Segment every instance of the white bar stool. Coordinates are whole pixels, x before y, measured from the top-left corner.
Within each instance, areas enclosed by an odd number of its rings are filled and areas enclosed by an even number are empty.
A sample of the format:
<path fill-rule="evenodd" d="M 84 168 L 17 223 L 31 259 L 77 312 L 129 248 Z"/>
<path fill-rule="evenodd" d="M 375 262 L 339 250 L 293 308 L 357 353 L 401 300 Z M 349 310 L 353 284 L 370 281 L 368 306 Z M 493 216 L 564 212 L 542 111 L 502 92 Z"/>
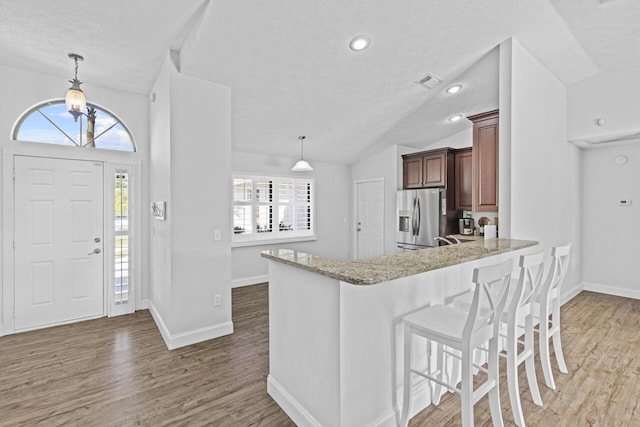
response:
<path fill-rule="evenodd" d="M 534 403 L 541 406 L 542 402 L 537 382 L 535 370 L 534 335 L 533 319 L 535 298 L 542 282 L 545 259 L 545 252 L 541 251 L 533 254 L 520 256 L 518 265 L 520 272 L 518 280 L 512 279 L 507 300 L 507 307 L 502 316 L 502 323 L 506 330 L 506 334 L 501 333 L 501 337 L 506 338 L 506 354 L 498 353 L 507 359 L 507 377 L 510 401 L 515 423 L 520 427 L 526 426 L 523 414 L 519 391 L 518 366 L 525 362 L 528 383 Z M 454 299 L 455 306 L 463 310 L 470 310 L 472 298 L 472 293 L 470 292 Z M 519 340 L 522 329 L 524 333 L 524 341 Z M 453 379 L 457 379 L 457 369 L 454 369 Z M 524 347 L 519 352 L 519 343 Z"/>
<path fill-rule="evenodd" d="M 539 321 L 536 330 L 539 334 L 539 346 L 541 363 L 546 384 L 551 390 L 556 388 L 552 372 L 549 347 L 549 339 L 553 339 L 554 350 L 559 369 L 563 373 L 568 373 L 562 350 L 560 331 L 560 302 L 561 294 L 560 289 L 568 270 L 571 244 L 553 247 L 551 253 L 552 259 L 550 269 L 545 282 L 541 287 L 536 299 L 537 308 L 536 313 Z"/>
<path fill-rule="evenodd" d="M 436 305 L 423 308 L 404 317 L 404 387 L 401 426 L 406 426 L 408 422 L 411 397 L 411 372 L 436 383 L 431 400 L 438 405 L 442 385 L 461 395 L 461 411 L 463 427 L 474 426 L 473 406 L 484 394 L 489 394 L 491 414 L 494 426 L 503 426 L 499 397 L 498 342 L 500 319 L 506 303 L 513 261 L 508 260 L 500 264 L 476 268 L 473 272 L 473 281 L 475 288 L 472 304 L 469 312 L 442 305 Z M 411 368 L 412 339 L 414 335 L 418 335 L 436 343 L 437 369 L 435 373 L 427 373 Z M 460 351 L 462 364 L 462 378 L 460 388 L 445 382 L 443 372 L 443 346 Z M 489 341 L 488 352 L 487 381 L 474 390 L 473 379 L 473 350 Z M 480 307 L 491 307 L 486 311 Z"/>

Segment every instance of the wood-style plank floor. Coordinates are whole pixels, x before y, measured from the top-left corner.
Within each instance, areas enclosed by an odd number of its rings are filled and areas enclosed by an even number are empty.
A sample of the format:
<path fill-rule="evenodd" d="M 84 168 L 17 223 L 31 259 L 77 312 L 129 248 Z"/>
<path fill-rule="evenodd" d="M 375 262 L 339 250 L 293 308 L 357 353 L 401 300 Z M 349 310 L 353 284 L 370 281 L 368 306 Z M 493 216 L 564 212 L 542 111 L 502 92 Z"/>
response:
<path fill-rule="evenodd" d="M 291 421 L 266 393 L 266 376 L 268 372 L 268 317 L 267 284 L 233 290 L 233 335 L 168 352 L 148 311 L 111 319 L 100 319 L 8 336 L 0 338 L 0 426 L 38 425 L 49 426 L 156 426 L 160 425 L 209 426 L 294 426 Z M 539 408 L 532 403 L 522 367 L 520 373 L 523 408 L 529 426 L 640 426 L 640 301 L 584 292 L 562 307 L 564 351 L 570 374 L 562 374 L 555 368 L 556 390 L 546 388 L 541 371 L 537 373 L 544 406 Z M 438 407 L 429 407 L 412 419 L 410 426 L 460 425 L 459 397 L 448 393 Z M 492 426 L 486 396 L 475 406 L 476 426 Z M 501 382 L 501 399 L 505 424 L 514 425 L 504 375 Z"/>
<path fill-rule="evenodd" d="M 234 334 L 172 351 L 168 351 L 148 310 L 109 319 L 105 318 L 7 336 L 0 338 L 0 426 L 175 426 L 291 426 L 295 425 L 265 391 L 268 371 L 268 286 L 264 284 L 233 290 L 233 310 Z"/>
<path fill-rule="evenodd" d="M 559 372 L 553 351 L 551 357 L 556 390 L 546 388 L 539 360 L 536 356 L 536 373 L 543 403 L 542 407 L 535 405 L 531 398 L 523 365 L 519 371 L 519 386 L 525 421 L 528 426 L 569 426 L 640 426 L 640 300 L 630 299 L 588 292 L 583 292 L 561 307 L 561 314 L 563 350 L 569 373 L 563 374 Z M 459 396 L 447 392 L 438 406 L 427 407 L 410 421 L 410 426 L 452 426 L 461 424 Z M 501 374 L 500 389 L 502 412 L 505 425 L 511 426 L 515 425 L 510 406 L 505 371 L 505 361 L 501 358 L 500 370 Z M 488 399 L 485 395 L 475 406 L 475 426 L 492 426 Z"/>

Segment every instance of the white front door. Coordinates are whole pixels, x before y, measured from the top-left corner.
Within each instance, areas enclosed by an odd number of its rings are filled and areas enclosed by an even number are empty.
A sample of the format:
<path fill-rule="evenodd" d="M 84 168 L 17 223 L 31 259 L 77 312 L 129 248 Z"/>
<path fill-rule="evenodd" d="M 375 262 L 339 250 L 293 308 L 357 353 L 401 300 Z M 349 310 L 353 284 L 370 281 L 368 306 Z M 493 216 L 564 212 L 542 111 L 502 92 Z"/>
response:
<path fill-rule="evenodd" d="M 384 255 L 384 180 L 373 180 L 356 182 L 356 215 L 357 251 L 356 258 L 363 258 Z"/>
<path fill-rule="evenodd" d="M 103 258 L 103 164 L 99 162 L 18 156 L 14 156 L 15 181 L 14 185 L 15 205 L 15 280 L 14 284 L 15 330 L 24 330 L 104 315 Z"/>

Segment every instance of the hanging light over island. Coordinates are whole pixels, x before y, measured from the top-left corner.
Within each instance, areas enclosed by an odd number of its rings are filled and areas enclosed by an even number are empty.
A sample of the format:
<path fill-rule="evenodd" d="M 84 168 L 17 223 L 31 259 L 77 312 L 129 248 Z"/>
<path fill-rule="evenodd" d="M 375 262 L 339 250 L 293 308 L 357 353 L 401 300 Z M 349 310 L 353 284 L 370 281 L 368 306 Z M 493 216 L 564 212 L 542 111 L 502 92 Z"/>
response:
<path fill-rule="evenodd" d="M 314 170 L 312 166 L 303 158 L 303 147 L 305 136 L 299 136 L 298 139 L 300 140 L 301 146 L 301 159 L 295 163 L 291 170 L 293 171 L 300 172 L 312 171 Z"/>

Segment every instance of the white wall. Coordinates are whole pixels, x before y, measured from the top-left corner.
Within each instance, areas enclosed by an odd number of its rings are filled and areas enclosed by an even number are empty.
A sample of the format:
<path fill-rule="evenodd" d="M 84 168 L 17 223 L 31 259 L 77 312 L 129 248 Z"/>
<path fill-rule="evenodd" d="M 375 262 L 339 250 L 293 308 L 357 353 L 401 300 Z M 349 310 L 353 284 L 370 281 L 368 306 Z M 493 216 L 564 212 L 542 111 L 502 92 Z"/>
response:
<path fill-rule="evenodd" d="M 640 69 L 630 69 L 630 70 L 602 73 L 573 85 L 568 88 L 568 136 L 569 140 L 607 135 L 613 135 L 633 131 L 640 132 L 640 84 L 638 84 L 638 75 L 640 75 Z M 598 126 L 595 121 L 599 118 L 605 118 L 605 126 Z"/>
<path fill-rule="evenodd" d="M 448 137 L 415 151 L 422 151 L 448 147 L 456 149 L 465 148 L 471 147 L 473 143 L 473 127 L 471 124 L 470 127 L 449 137 Z"/>
<path fill-rule="evenodd" d="M 168 212 L 165 221 L 151 220 L 150 255 L 150 299 L 167 323 L 171 323 L 170 316 L 171 310 L 171 226 L 173 219 L 171 212 L 173 203 L 171 199 L 171 177 L 170 96 L 170 82 L 169 65 L 165 63 L 156 80 L 152 90 L 156 97 L 156 101 L 150 104 L 150 138 L 152 142 L 150 149 L 150 176 L 151 184 L 148 191 L 151 201 L 166 201 Z"/>
<path fill-rule="evenodd" d="M 251 174 L 291 177 L 314 177 L 316 187 L 316 232 L 317 240 L 311 241 L 281 244 L 238 247 L 232 249 L 231 263 L 233 286 L 239 286 L 266 281 L 268 269 L 266 260 L 259 255 L 261 251 L 278 247 L 284 247 L 335 259 L 350 259 L 349 245 L 350 239 L 350 192 L 349 167 L 341 164 L 310 161 L 315 171 L 302 173 L 289 171 L 296 160 L 287 158 L 233 151 L 232 156 L 232 173 Z M 229 229 L 231 222 L 226 225 L 225 231 Z"/>
<path fill-rule="evenodd" d="M 640 143 L 618 147 L 606 147 L 584 151 L 582 181 L 583 179 L 584 245 L 584 275 L 585 289 L 594 291 L 640 299 L 640 268 L 638 244 L 640 240 L 640 166 Z M 616 164 L 615 157 L 623 155 L 630 159 L 623 165 Z M 621 199 L 632 199 L 632 206 L 620 206 L 616 203 Z"/>
<path fill-rule="evenodd" d="M 152 225 L 151 250 L 154 266 L 161 268 L 159 272 L 154 272 L 152 288 L 152 313 L 169 348 L 173 348 L 231 333 L 231 270 L 230 231 L 231 211 L 229 205 L 231 185 L 230 88 L 195 78 L 180 73 L 169 54 L 154 86 L 157 106 L 151 108 L 152 138 L 151 148 L 154 167 L 151 173 L 151 196 L 153 201 L 167 201 L 167 221 L 154 221 Z M 213 298 L 220 294 L 222 304 L 215 307 Z M 221 230 L 221 240 L 214 240 L 214 230 Z"/>
<path fill-rule="evenodd" d="M 581 282 L 582 217 L 580 188 L 580 150 L 567 142 L 567 88 L 546 68 L 516 40 L 512 39 L 500 47 L 510 51 L 511 63 L 511 77 L 500 84 L 501 100 L 509 99 L 508 105 L 500 105 L 501 118 L 510 116 L 510 135 L 500 134 L 501 153 L 510 151 L 510 193 L 503 194 L 503 184 L 506 177 L 500 175 L 500 218 L 504 217 L 502 210 L 505 203 L 510 210 L 510 238 L 538 240 L 544 249 L 569 241 L 573 243 L 571 267 L 565 283 L 564 295 L 576 290 Z"/>
<path fill-rule="evenodd" d="M 75 148 L 40 144 L 34 144 L 11 141 L 11 130 L 17 118 L 33 106 L 45 100 L 64 97 L 69 86 L 69 75 L 61 76 L 0 65 L 0 79 L 2 86 L 0 101 L 0 145 L 3 149 L 2 157 L 9 156 L 4 150 L 23 150 L 30 145 L 42 155 L 65 157 L 70 153 L 77 152 Z M 87 99 L 117 114 L 133 134 L 137 144 L 137 153 L 128 154 L 94 150 L 95 158 L 118 162 L 118 159 L 137 159 L 142 163 L 143 189 L 148 187 L 149 131 L 148 96 L 101 86 L 95 82 L 86 81 L 83 86 Z M 148 298 L 149 294 L 147 279 L 149 273 L 148 242 L 149 219 L 143 216 L 141 239 L 143 257 L 142 264 L 142 282 L 136 289 L 136 301 L 138 308 L 142 300 Z M 0 265 L 0 275 L 3 279 L 2 287 L 13 286 L 12 278 L 8 279 Z M 2 163 L 0 161 L 0 193 L 4 189 Z M 142 191 L 142 206 L 148 206 L 148 194 Z M 11 239 L 10 235 L 4 236 L 0 228 L 0 240 Z M 5 252 L 0 254 L 3 260 L 2 264 L 6 264 Z M 13 208 L 9 205 L 3 204 L 2 210 Z M 3 216 L 9 216 L 3 211 Z M 0 194 L 0 201 L 4 195 Z"/>
<path fill-rule="evenodd" d="M 582 185 L 584 221 L 583 274 L 585 289 L 640 299 L 640 265 L 637 261 L 637 242 L 640 236 L 640 229 L 632 225 L 639 220 L 638 205 L 640 197 L 640 145 L 634 144 L 620 146 L 603 146 L 582 151 Z M 640 85 L 636 82 L 640 69 L 602 73 L 573 85 L 568 90 L 568 134 L 569 140 L 606 135 L 613 135 L 640 130 Z M 634 204 L 627 207 L 617 206 L 617 200 L 631 198 Z M 617 165 L 614 160 L 619 155 L 625 155 L 630 160 L 624 165 Z M 605 118 L 605 126 L 596 126 L 597 118 Z"/>
<path fill-rule="evenodd" d="M 384 254 L 397 253 L 396 232 L 396 196 L 397 190 L 402 188 L 402 160 L 401 155 L 410 152 L 415 149 L 407 147 L 393 145 L 383 150 L 356 163 L 351 166 L 351 200 L 355 199 L 354 188 L 354 182 L 360 180 L 367 180 L 380 178 L 384 179 Z M 351 253 L 353 254 L 355 236 L 351 237 Z M 352 215 L 354 214 L 352 206 Z"/>

